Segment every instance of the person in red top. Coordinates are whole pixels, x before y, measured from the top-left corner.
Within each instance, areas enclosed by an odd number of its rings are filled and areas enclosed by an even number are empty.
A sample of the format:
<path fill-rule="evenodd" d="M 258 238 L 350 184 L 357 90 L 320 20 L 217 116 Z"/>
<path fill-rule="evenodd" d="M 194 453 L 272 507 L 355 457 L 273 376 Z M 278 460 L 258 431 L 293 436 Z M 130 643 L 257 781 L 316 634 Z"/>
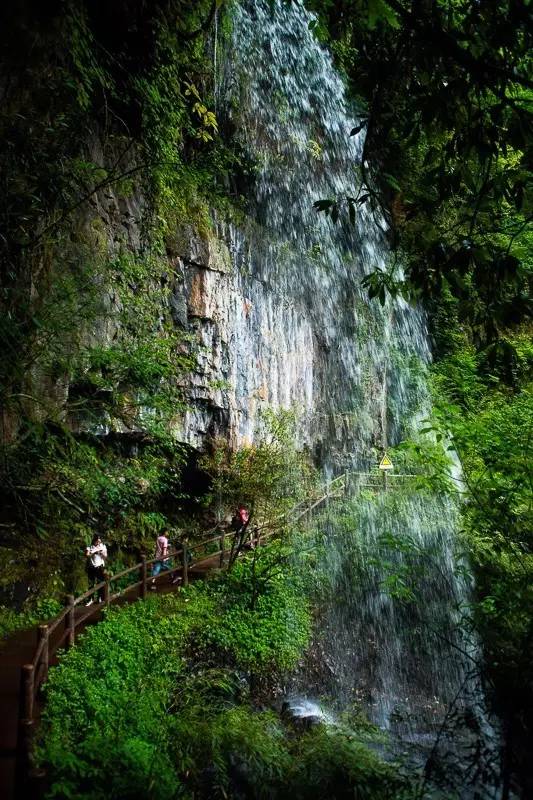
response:
<path fill-rule="evenodd" d="M 232 526 L 237 534 L 242 533 L 244 528 L 247 524 L 249 520 L 249 512 L 244 505 L 240 505 L 237 510 L 232 519 Z"/>
<path fill-rule="evenodd" d="M 241 529 L 248 523 L 249 517 L 249 512 L 245 507 L 241 505 L 238 509 L 238 515 L 241 525 Z"/>

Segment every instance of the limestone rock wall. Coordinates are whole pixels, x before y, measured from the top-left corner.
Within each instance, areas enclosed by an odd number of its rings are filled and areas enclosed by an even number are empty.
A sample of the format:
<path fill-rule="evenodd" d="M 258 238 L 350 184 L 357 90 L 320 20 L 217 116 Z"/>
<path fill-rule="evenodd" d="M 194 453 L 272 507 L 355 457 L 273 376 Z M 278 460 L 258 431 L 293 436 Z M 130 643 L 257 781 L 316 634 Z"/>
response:
<path fill-rule="evenodd" d="M 251 442 L 261 427 L 261 409 L 293 408 L 300 418 L 313 413 L 313 373 L 315 344 L 311 321 L 284 296 L 258 279 L 239 269 L 235 251 L 235 230 L 229 227 L 226 238 L 221 234 L 202 240 L 190 230 L 187 252 L 178 259 L 181 280 L 177 281 L 174 293 L 175 320 L 182 325 L 186 320 L 187 328 L 195 337 L 197 366 L 183 386 L 190 406 L 185 413 L 180 435 L 188 443 L 201 448 L 206 435 L 226 435 L 234 446 Z"/>

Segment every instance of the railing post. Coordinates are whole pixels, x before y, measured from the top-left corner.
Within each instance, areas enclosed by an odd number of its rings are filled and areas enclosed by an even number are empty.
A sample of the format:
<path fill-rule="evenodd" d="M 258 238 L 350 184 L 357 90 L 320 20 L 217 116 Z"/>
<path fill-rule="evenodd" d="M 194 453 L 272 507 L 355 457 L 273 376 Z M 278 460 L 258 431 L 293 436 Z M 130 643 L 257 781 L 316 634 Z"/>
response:
<path fill-rule="evenodd" d="M 19 720 L 19 725 L 17 735 L 16 752 L 15 775 L 14 797 L 18 799 L 29 797 L 29 782 L 31 767 L 31 757 L 32 739 L 34 727 L 34 721 L 21 717 Z M 25 677 L 23 672 L 23 682 Z"/>
<path fill-rule="evenodd" d="M 225 530 L 224 528 L 221 532 L 220 537 L 220 551 L 221 549 L 220 558 L 220 568 L 223 568 L 224 564 L 225 556 Z"/>
<path fill-rule="evenodd" d="M 32 664 L 22 665 L 21 674 L 19 700 L 19 713 L 16 750 L 15 794 L 17 798 L 26 796 L 26 790 L 30 764 L 29 757 L 31 746 L 31 737 L 33 729 L 33 692 L 34 668 Z"/>
<path fill-rule="evenodd" d="M 107 608 L 110 604 L 110 577 L 108 573 L 105 573 L 104 597 L 104 602 Z"/>
<path fill-rule="evenodd" d="M 182 563 L 183 567 L 182 572 L 182 585 L 187 587 L 189 582 L 188 577 L 188 551 L 186 543 L 182 543 L 182 557 L 183 561 Z"/>
<path fill-rule="evenodd" d="M 18 799 L 38 796 L 42 793 L 36 785 L 35 780 L 43 777 L 44 773 L 36 771 L 32 755 L 32 739 L 35 725 L 34 714 L 35 680 L 36 670 L 33 664 L 25 664 L 21 670 L 21 683 L 19 707 L 19 725 L 17 734 L 14 797 Z M 39 626 L 39 637 L 48 637 L 48 626 Z M 47 649 L 43 652 L 48 653 Z"/>
<path fill-rule="evenodd" d="M 141 580 L 140 595 L 142 599 L 146 599 L 147 589 L 147 562 L 146 555 L 142 553 L 141 560 Z"/>
<path fill-rule="evenodd" d="M 71 648 L 75 642 L 75 599 L 74 595 L 68 595 L 67 598 L 68 609 L 66 617 L 67 638 L 66 642 L 67 648 Z"/>
<path fill-rule="evenodd" d="M 23 704 L 23 721 L 31 724 L 33 720 L 34 694 L 35 671 L 33 664 L 26 664 L 22 666 L 22 674 L 21 678 L 22 682 Z"/>
<path fill-rule="evenodd" d="M 39 643 L 44 639 L 43 649 L 41 658 L 43 667 L 43 682 L 45 682 L 47 678 L 48 674 L 49 662 L 49 630 L 47 624 L 40 624 L 39 627 Z"/>

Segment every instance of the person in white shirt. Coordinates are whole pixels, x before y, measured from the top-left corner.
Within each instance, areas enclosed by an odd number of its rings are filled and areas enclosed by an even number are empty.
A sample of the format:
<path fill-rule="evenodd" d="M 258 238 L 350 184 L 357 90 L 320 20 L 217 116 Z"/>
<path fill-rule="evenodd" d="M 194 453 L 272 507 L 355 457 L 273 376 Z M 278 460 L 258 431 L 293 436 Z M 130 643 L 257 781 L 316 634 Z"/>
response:
<path fill-rule="evenodd" d="M 91 545 L 86 548 L 87 564 L 87 571 L 90 588 L 105 580 L 105 562 L 107 558 L 107 547 L 102 541 L 99 535 L 94 534 Z M 102 601 L 104 597 L 104 588 L 98 589 L 98 602 Z M 94 602 L 95 596 L 91 596 L 86 604 L 88 606 Z"/>

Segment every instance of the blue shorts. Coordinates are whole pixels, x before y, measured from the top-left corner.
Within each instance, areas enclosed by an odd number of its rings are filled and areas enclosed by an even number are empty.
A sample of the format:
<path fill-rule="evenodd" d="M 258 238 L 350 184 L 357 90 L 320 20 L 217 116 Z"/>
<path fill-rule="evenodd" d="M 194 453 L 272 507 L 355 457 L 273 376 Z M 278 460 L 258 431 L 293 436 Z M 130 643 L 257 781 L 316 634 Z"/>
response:
<path fill-rule="evenodd" d="M 153 566 L 152 571 L 152 576 L 155 577 L 162 571 L 168 570 L 172 567 L 169 559 L 163 561 L 156 561 Z"/>

